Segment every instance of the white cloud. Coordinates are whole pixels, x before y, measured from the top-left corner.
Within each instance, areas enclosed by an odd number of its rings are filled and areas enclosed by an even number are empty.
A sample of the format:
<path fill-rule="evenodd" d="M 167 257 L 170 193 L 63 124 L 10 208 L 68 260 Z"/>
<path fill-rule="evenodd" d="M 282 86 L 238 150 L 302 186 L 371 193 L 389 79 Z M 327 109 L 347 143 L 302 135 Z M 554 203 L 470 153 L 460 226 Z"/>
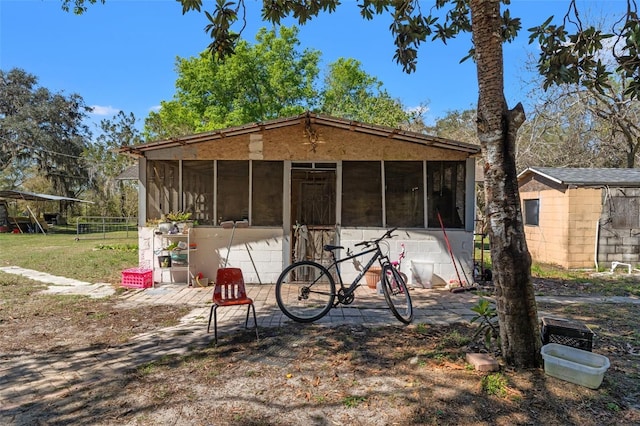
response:
<path fill-rule="evenodd" d="M 161 107 L 161 105 L 157 105 L 152 107 L 151 106 L 150 111 L 156 112 L 160 111 Z"/>
<path fill-rule="evenodd" d="M 90 113 L 93 115 L 102 116 L 113 116 L 120 112 L 120 109 L 115 108 L 111 106 L 92 105 L 91 108 L 94 110 Z"/>

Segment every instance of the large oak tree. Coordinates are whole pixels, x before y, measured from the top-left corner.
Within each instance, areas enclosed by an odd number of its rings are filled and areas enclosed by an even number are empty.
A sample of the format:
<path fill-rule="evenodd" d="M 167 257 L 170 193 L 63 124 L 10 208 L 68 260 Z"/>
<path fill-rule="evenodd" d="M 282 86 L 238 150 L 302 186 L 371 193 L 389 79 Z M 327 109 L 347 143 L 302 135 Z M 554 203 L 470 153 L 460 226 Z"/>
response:
<path fill-rule="evenodd" d="M 14 178 L 4 180 L 11 186 L 22 186 L 28 179 L 37 175 L 49 182 L 51 190 L 58 194 L 74 198 L 87 187 L 89 181 L 86 169 L 78 166 L 83 152 L 91 139 L 91 132 L 83 122 L 90 110 L 78 94 L 53 93 L 46 88 L 39 86 L 36 77 L 19 68 L 15 68 L 7 71 L 0 70 L 0 178 L 3 174 Z"/>

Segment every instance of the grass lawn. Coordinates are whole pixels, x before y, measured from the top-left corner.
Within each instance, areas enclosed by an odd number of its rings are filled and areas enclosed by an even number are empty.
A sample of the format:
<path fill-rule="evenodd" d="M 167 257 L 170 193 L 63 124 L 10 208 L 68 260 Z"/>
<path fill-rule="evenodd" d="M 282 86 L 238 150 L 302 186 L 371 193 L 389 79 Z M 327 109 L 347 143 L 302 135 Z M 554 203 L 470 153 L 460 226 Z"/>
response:
<path fill-rule="evenodd" d="M 90 282 L 99 282 L 118 283 L 121 279 L 121 270 L 138 266 L 138 245 L 137 234 L 132 236 L 130 231 L 128 235 L 124 232 L 114 232 L 109 234 L 109 239 L 92 239 L 86 238 L 76 239 L 77 235 L 73 233 L 27 234 L 14 234 L 0 233 L 0 266 L 16 266 Z"/>

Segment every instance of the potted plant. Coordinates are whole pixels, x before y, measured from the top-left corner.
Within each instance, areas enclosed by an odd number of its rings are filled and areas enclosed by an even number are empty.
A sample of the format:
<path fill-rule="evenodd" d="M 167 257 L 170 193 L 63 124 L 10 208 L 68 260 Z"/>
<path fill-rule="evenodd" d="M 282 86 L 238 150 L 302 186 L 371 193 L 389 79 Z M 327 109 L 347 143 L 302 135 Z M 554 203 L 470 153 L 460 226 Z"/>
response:
<path fill-rule="evenodd" d="M 187 233 L 189 228 L 191 227 L 191 220 L 192 212 L 176 211 L 178 212 L 171 212 L 166 215 L 167 219 L 171 221 L 175 227 L 177 227 L 178 232 Z"/>
<path fill-rule="evenodd" d="M 189 212 L 178 211 L 176 212 L 169 212 L 166 216 L 167 220 L 178 223 L 189 221 L 193 213 Z"/>

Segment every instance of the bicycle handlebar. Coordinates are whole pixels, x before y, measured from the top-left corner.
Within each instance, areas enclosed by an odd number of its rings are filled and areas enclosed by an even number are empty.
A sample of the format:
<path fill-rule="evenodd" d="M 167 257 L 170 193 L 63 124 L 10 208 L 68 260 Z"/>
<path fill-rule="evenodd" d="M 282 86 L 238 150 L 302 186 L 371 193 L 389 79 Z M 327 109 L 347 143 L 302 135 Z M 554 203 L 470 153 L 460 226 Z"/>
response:
<path fill-rule="evenodd" d="M 354 245 L 355 247 L 360 246 L 367 246 L 367 247 L 372 244 L 376 244 L 385 239 L 394 237 L 393 232 L 399 228 L 395 227 L 388 231 L 380 237 L 376 239 L 364 241 L 357 243 Z"/>

